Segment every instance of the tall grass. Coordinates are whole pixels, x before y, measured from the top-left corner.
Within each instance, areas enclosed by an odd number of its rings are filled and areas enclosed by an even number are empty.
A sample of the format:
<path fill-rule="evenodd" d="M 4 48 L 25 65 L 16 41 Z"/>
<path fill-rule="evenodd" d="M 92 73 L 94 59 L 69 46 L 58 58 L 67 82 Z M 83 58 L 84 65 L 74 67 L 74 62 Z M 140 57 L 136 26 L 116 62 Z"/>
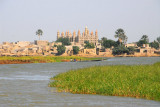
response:
<path fill-rule="evenodd" d="M 130 97 L 143 98 L 147 99 L 160 101 L 160 63 L 155 63 L 157 64 L 149 65 L 138 65 L 128 66 L 124 65 L 108 66 L 98 66 L 80 69 L 76 70 L 72 70 L 68 72 L 62 73 L 50 79 L 56 80 L 51 82 L 49 84 L 50 87 L 57 87 L 60 92 L 62 91 L 74 93 L 83 94 L 97 94 L 111 96 L 121 96 Z"/>

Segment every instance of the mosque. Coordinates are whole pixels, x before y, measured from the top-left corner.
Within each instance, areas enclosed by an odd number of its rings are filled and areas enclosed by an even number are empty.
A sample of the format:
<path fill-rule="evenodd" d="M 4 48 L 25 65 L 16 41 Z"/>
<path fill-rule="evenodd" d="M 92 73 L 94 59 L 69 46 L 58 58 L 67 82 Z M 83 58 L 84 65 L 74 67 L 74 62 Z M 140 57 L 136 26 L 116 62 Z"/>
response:
<path fill-rule="evenodd" d="M 78 44 L 84 46 L 84 42 L 87 41 L 89 41 L 89 43 L 93 43 L 94 45 L 98 44 L 98 33 L 96 29 L 95 33 L 94 35 L 93 31 L 90 33 L 86 25 L 85 30 L 81 35 L 80 31 L 79 29 L 77 35 L 75 31 L 74 30 L 73 34 L 68 31 L 65 32 L 65 35 L 63 31 L 60 35 L 60 33 L 58 30 L 57 35 L 57 39 L 62 38 L 60 37 L 65 38 L 69 38 L 69 40 L 72 44 L 73 45 L 77 45 Z"/>

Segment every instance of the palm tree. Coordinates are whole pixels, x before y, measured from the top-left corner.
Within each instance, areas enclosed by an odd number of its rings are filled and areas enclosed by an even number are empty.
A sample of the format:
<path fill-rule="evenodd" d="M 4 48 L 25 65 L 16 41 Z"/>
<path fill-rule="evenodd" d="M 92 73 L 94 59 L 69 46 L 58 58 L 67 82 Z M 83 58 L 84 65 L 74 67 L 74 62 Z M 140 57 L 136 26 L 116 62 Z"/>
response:
<path fill-rule="evenodd" d="M 40 36 L 42 36 L 43 32 L 41 29 L 39 29 L 35 32 L 37 33 L 35 34 L 39 36 L 39 40 L 40 40 Z"/>
<path fill-rule="evenodd" d="M 124 30 L 120 28 L 116 30 L 118 31 L 115 32 L 115 38 L 119 38 L 120 46 L 123 42 L 124 45 L 126 43 L 128 38 L 125 34 Z"/>

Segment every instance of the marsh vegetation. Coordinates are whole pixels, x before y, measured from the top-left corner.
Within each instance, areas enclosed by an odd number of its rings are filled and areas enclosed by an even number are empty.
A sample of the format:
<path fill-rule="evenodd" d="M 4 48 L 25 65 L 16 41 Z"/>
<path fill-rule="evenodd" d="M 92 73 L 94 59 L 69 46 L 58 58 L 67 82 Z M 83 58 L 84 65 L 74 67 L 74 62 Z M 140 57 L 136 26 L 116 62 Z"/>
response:
<path fill-rule="evenodd" d="M 62 73 L 50 79 L 55 81 L 50 82 L 49 85 L 51 87 L 57 87 L 58 91 L 62 91 L 80 94 L 95 94 L 111 96 L 119 96 L 130 97 L 143 98 L 151 100 L 155 100 L 160 101 L 160 63 L 154 63 L 156 64 L 148 65 L 123 65 L 97 66 L 91 67 L 74 70 L 70 70 L 69 72 Z"/>

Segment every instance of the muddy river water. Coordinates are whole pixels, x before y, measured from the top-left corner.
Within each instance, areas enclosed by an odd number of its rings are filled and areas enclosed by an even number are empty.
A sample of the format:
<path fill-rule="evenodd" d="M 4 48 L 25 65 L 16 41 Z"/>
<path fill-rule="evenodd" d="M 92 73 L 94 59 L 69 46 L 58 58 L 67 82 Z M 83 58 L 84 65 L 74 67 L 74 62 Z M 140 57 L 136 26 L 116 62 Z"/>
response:
<path fill-rule="evenodd" d="M 125 58 L 111 58 L 105 61 L 89 62 L 71 62 L 51 63 L 29 64 L 12 64 L 0 65 L 0 107 L 160 107 L 160 102 L 150 100 L 138 99 L 126 97 L 105 96 L 95 95 L 72 94 L 68 93 L 60 93 L 56 92 L 56 88 L 52 88 L 48 87 L 48 83 L 50 82 L 50 77 L 52 77 L 62 72 L 65 72 L 71 69 L 76 69 L 90 66 L 99 65 L 112 65 L 123 64 L 127 65 L 140 64 L 152 64 L 158 61 L 160 61 L 160 57 L 143 57 L 137 58 L 131 57 Z"/>

